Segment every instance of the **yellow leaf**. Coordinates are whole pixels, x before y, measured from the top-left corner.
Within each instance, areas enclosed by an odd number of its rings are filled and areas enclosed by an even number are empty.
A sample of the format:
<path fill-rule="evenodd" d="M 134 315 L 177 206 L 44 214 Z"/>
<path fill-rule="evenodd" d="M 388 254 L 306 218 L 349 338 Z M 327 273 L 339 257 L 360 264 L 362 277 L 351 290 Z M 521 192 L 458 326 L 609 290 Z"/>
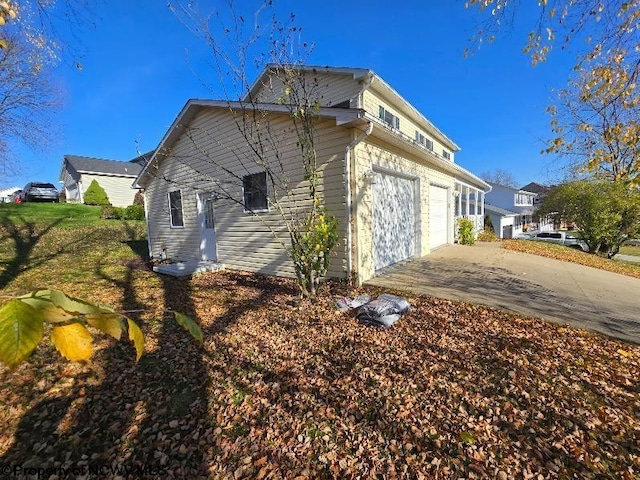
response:
<path fill-rule="evenodd" d="M 623 356 L 627 358 L 629 358 L 633 356 L 632 352 L 629 352 L 622 349 L 618 349 L 617 352 L 618 353 Z"/>
<path fill-rule="evenodd" d="M 79 361 L 89 359 L 92 353 L 92 337 L 88 330 L 81 323 L 74 323 L 69 325 L 59 326 L 54 328 L 51 337 L 52 341 L 60 353 L 69 360 L 74 361 Z"/>
<path fill-rule="evenodd" d="M 129 338 L 134 344 L 136 351 L 136 363 L 140 359 L 144 352 L 144 336 L 141 330 L 137 324 L 132 320 L 127 318 L 128 326 L 128 332 Z"/>
<path fill-rule="evenodd" d="M 43 320 L 42 313 L 38 310 L 27 304 L 15 299 L 0 307 L 0 361 L 11 367 L 15 367 L 27 358 L 36 347 L 40 341 L 43 335 Z"/>
<path fill-rule="evenodd" d="M 88 315 L 86 319 L 89 326 L 94 327 L 118 340 L 120 340 L 122 333 L 123 325 L 118 315 L 110 313 L 103 313 L 105 314 L 92 315 Z"/>

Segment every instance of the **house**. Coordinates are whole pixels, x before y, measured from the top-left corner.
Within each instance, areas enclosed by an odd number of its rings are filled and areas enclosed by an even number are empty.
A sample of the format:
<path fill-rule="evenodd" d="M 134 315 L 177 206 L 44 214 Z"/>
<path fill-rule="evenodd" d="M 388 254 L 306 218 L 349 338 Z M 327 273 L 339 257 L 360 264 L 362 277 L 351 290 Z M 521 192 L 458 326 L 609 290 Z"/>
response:
<path fill-rule="evenodd" d="M 522 190 L 537 194 L 534 198 L 534 205 L 538 205 L 544 196 L 550 192 L 554 187 L 552 186 L 547 186 L 539 184 L 535 182 L 531 182 L 520 189 Z"/>
<path fill-rule="evenodd" d="M 21 190 L 19 187 L 12 187 L 8 188 L 2 189 L 0 191 L 0 203 L 8 203 L 12 202 L 13 195 L 17 192 Z"/>
<path fill-rule="evenodd" d="M 488 182 L 492 188 L 490 192 L 486 194 L 485 205 L 486 214 L 490 217 L 496 235 L 500 238 L 508 239 L 524 232 L 533 230 L 548 231 L 553 230 L 553 223 L 545 219 L 540 219 L 535 216 L 535 210 L 538 194 L 525 190 Z"/>
<path fill-rule="evenodd" d="M 187 275 L 208 263 L 220 262 L 229 268 L 293 277 L 295 271 L 282 246 L 290 245 L 278 208 L 305 205 L 306 185 L 290 111 L 278 66 L 270 65 L 261 73 L 243 102 L 190 99 L 179 114 L 133 185 L 144 190 L 150 256 L 159 259 L 170 259 L 175 267 L 158 266 L 155 270 Z M 480 207 L 473 213 L 483 216 L 484 196 L 491 186 L 454 162 L 458 146 L 374 72 L 368 69 L 300 66 L 296 71 L 319 93 L 314 126 L 314 142 L 319 170 L 319 187 L 329 212 L 338 218 L 340 242 L 327 275 L 343 279 L 353 273 L 358 282 L 364 282 L 389 265 L 426 254 L 443 245 L 453 243 L 457 198 L 464 194 L 478 199 Z M 292 196 L 283 195 L 283 188 L 270 191 L 264 166 L 245 161 L 253 156 L 252 148 L 271 150 L 270 165 L 287 178 L 277 184 L 288 186 Z M 259 145 L 254 147 L 240 131 L 243 127 Z"/>
<path fill-rule="evenodd" d="M 127 162 L 72 155 L 65 155 L 58 181 L 63 184 L 67 203 L 84 203 L 84 194 L 94 179 L 105 191 L 111 204 L 118 207 L 125 207 L 133 204 L 134 198 L 137 191 L 133 189 L 131 185 L 152 153 L 152 151 Z"/>

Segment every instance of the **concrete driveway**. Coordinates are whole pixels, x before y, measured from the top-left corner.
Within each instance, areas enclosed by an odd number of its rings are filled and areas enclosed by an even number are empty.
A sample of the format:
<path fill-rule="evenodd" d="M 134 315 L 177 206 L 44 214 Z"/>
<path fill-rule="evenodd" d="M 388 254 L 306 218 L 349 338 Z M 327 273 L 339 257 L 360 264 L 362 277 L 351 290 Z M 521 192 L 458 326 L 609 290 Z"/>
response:
<path fill-rule="evenodd" d="M 633 343 L 640 344 L 640 279 L 633 278 L 563 261 L 502 249 L 499 243 L 479 243 L 474 246 L 448 245 L 426 256 L 389 267 L 368 284 L 408 290 L 421 294 L 454 300 L 490 305 L 525 315 L 538 317 L 598 332 Z"/>

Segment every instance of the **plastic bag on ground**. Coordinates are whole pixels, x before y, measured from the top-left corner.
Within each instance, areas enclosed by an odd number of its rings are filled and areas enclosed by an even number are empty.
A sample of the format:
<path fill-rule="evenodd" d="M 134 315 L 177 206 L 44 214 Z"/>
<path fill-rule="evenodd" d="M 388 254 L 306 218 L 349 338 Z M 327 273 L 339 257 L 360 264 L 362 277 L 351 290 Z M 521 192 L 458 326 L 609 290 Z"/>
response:
<path fill-rule="evenodd" d="M 403 314 L 409 312 L 411 307 L 410 303 L 406 299 L 402 297 L 390 294 L 383 294 L 378 297 L 378 300 L 383 300 L 391 303 L 395 305 L 396 309 L 396 313 Z"/>

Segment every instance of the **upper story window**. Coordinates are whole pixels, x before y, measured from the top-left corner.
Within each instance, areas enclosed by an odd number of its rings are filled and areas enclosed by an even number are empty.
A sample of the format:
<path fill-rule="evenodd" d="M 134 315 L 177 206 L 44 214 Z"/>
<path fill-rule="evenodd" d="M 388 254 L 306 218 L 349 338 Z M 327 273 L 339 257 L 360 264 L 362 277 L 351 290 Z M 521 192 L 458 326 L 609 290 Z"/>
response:
<path fill-rule="evenodd" d="M 445 159 L 450 160 L 451 158 L 451 153 L 444 149 L 442 151 L 442 155 Z"/>
<path fill-rule="evenodd" d="M 244 206 L 246 212 L 263 212 L 268 210 L 267 181 L 266 172 L 261 172 L 259 173 L 247 175 L 243 177 L 243 188 Z"/>
<path fill-rule="evenodd" d="M 168 197 L 169 203 L 170 217 L 170 221 L 171 227 L 183 227 L 184 225 L 182 203 L 182 199 L 181 190 L 177 190 L 169 192 Z"/>
<path fill-rule="evenodd" d="M 400 121 L 399 117 L 386 110 L 383 106 L 379 106 L 379 118 L 383 120 L 387 124 L 393 128 L 400 129 Z"/>
<path fill-rule="evenodd" d="M 433 151 L 433 141 L 432 141 L 416 129 L 415 136 L 415 141 L 421 145 L 425 146 L 429 150 Z"/>
<path fill-rule="evenodd" d="M 534 203 L 534 197 L 533 195 L 521 192 L 517 192 L 515 195 L 514 204 L 516 206 L 532 206 Z"/>

